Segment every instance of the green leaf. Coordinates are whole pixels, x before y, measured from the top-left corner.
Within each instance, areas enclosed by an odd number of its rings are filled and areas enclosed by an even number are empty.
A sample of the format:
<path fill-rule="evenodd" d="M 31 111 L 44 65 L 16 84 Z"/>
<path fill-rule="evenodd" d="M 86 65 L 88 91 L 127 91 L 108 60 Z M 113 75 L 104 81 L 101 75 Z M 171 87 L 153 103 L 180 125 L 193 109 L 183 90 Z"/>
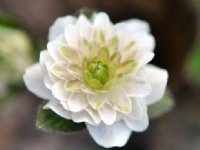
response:
<path fill-rule="evenodd" d="M 170 111 L 173 107 L 175 103 L 174 99 L 172 95 L 172 94 L 169 89 L 167 90 L 166 91 L 163 97 L 163 98 L 156 103 L 149 106 L 148 109 L 148 114 L 150 118 L 157 118 L 161 116 Z"/>
<path fill-rule="evenodd" d="M 52 111 L 53 110 L 47 109 L 43 109 L 41 105 L 39 108 L 36 120 L 36 127 L 44 131 L 48 131 L 52 132 L 52 131 L 68 133 L 72 132 L 76 132 L 81 130 L 85 128 L 85 124 L 83 123 L 76 123 L 71 120 L 66 120 L 68 119 L 63 118 Z"/>

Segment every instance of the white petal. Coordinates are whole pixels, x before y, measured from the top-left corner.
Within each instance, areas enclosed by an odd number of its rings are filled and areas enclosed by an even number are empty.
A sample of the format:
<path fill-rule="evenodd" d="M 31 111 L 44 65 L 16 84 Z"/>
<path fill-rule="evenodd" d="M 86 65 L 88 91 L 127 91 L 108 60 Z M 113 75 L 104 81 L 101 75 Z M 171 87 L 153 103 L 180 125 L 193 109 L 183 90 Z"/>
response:
<path fill-rule="evenodd" d="M 93 108 L 88 106 L 85 110 L 91 117 L 95 123 L 95 124 L 99 124 L 101 121 L 101 119 L 97 111 L 93 109 Z"/>
<path fill-rule="evenodd" d="M 108 98 L 105 94 L 99 93 L 101 94 L 87 94 L 87 98 L 89 103 L 93 108 L 97 110 L 101 108 L 105 103 L 108 99 Z"/>
<path fill-rule="evenodd" d="M 149 124 L 149 121 L 147 113 L 147 104 L 141 99 L 133 99 L 133 108 L 131 113 L 127 115 L 128 116 L 123 118 L 127 126 L 134 131 L 138 132 L 142 132 L 142 131 L 146 130 Z"/>
<path fill-rule="evenodd" d="M 56 100 L 54 100 L 49 102 L 43 107 L 46 109 L 50 108 L 50 109 L 60 116 L 67 119 L 71 119 L 71 112 L 68 111 L 61 106 L 63 105 L 59 105 L 61 104 Z"/>
<path fill-rule="evenodd" d="M 78 123 L 83 122 L 85 122 L 91 124 L 96 125 L 96 123 L 86 111 L 79 111 L 81 112 L 72 113 L 72 119 L 73 121 Z"/>
<path fill-rule="evenodd" d="M 141 70 L 134 74 L 135 73 L 131 73 L 125 76 L 121 85 L 126 92 L 130 97 L 143 98 L 150 94 L 152 90 L 151 84 L 149 83 L 148 82 L 147 77 L 144 71 Z"/>
<path fill-rule="evenodd" d="M 134 58 L 134 60 L 138 62 L 138 65 L 136 66 L 136 70 L 142 67 L 148 63 L 154 58 L 155 54 L 152 52 L 144 51 L 140 51 L 142 52 L 138 52 Z"/>
<path fill-rule="evenodd" d="M 69 96 L 70 96 L 71 93 L 65 90 L 64 87 L 64 81 L 60 80 L 61 81 L 57 81 L 56 84 L 55 82 L 52 88 L 52 93 L 58 100 L 63 101 L 67 101 Z"/>
<path fill-rule="evenodd" d="M 61 105 L 62 105 L 64 109 L 69 110 L 70 110 L 68 105 L 67 101 L 59 101 Z"/>
<path fill-rule="evenodd" d="M 118 47 L 120 51 L 123 51 L 128 44 L 130 41 L 131 43 L 132 37 L 132 35 L 130 35 L 127 28 L 125 23 L 119 23 L 114 25 L 114 29 L 116 30 L 116 34 L 118 35 L 119 39 L 119 43 Z"/>
<path fill-rule="evenodd" d="M 52 74 L 51 71 L 51 67 L 54 62 L 55 62 L 51 56 L 50 55 L 48 51 L 46 50 L 44 50 L 40 52 L 40 64 L 45 75 L 45 82 L 44 80 L 46 87 L 50 89 L 52 85 L 50 84 L 52 84 L 51 81 L 56 81 L 57 79 L 57 77 Z"/>
<path fill-rule="evenodd" d="M 96 28 L 104 30 L 105 28 L 109 27 L 110 23 L 110 21 L 109 17 L 106 13 L 102 12 L 95 14 L 94 17 L 94 25 Z"/>
<path fill-rule="evenodd" d="M 40 52 L 40 60 L 39 61 L 41 66 L 45 68 L 47 66 L 51 66 L 54 62 L 53 58 L 50 56 L 48 51 L 46 50 L 44 50 Z"/>
<path fill-rule="evenodd" d="M 53 97 L 50 90 L 46 88 L 45 84 L 44 86 L 44 80 L 43 82 L 44 78 L 43 73 L 39 64 L 34 64 L 36 65 L 33 65 L 27 69 L 26 70 L 24 75 L 23 78 L 24 81 L 26 86 L 28 89 L 30 91 L 39 97 L 45 99 L 52 99 Z"/>
<path fill-rule="evenodd" d="M 82 110 L 86 108 L 88 104 L 86 94 L 82 93 L 72 93 L 68 98 L 67 102 L 68 102 L 69 109 L 73 112 L 77 112 Z"/>
<path fill-rule="evenodd" d="M 151 31 L 150 30 L 149 24 L 145 21 L 137 19 L 132 19 L 125 21 L 124 21 L 120 23 L 124 23 L 128 29 L 128 30 L 132 32 L 132 33 L 142 31 L 147 32 Z"/>
<path fill-rule="evenodd" d="M 47 75 L 44 79 L 44 83 L 47 88 L 51 90 L 53 85 L 53 82 Z"/>
<path fill-rule="evenodd" d="M 84 84 L 82 84 L 81 87 L 80 87 L 83 92 L 89 94 L 96 94 L 95 91 L 90 88 Z"/>
<path fill-rule="evenodd" d="M 73 79 L 73 76 L 69 73 L 67 69 L 68 65 L 67 63 L 63 62 L 58 62 L 54 63 L 51 67 L 51 73 L 57 77 L 57 78 L 65 80 Z"/>
<path fill-rule="evenodd" d="M 133 38 L 134 40 L 135 42 L 136 40 L 136 49 L 138 49 L 140 51 L 148 51 L 152 52 L 154 50 L 155 46 L 155 40 L 153 36 L 152 35 L 145 32 L 139 32 L 135 34 Z"/>
<path fill-rule="evenodd" d="M 116 121 L 117 115 L 116 110 L 115 110 L 110 106 L 107 104 L 106 104 L 99 110 L 98 111 L 100 116 L 103 121 L 106 125 L 111 125 Z"/>
<path fill-rule="evenodd" d="M 63 42 L 62 42 L 58 40 L 59 41 L 53 41 L 48 43 L 47 46 L 48 51 L 50 55 L 55 61 L 60 62 L 60 61 L 69 62 L 66 57 L 61 54 L 60 52 L 60 48 L 64 45 Z"/>
<path fill-rule="evenodd" d="M 112 107 L 121 112 L 126 113 L 130 113 L 132 109 L 132 103 L 130 98 L 124 90 L 125 89 L 123 89 L 120 87 L 115 87 L 112 91 L 112 92 L 109 96 L 110 102 L 109 102 Z"/>
<path fill-rule="evenodd" d="M 64 17 L 61 17 L 57 19 L 56 20 L 50 28 L 49 30 L 49 34 L 48 37 L 49 41 L 51 41 L 55 39 L 57 37 L 63 33 L 66 26 L 66 25 L 70 24 L 74 24 L 76 20 L 76 18 L 72 16 L 68 16 Z"/>
<path fill-rule="evenodd" d="M 168 78 L 168 72 L 165 70 L 152 65 L 147 65 L 145 68 L 145 72 L 147 73 L 148 77 L 148 79 L 152 87 L 152 92 L 146 99 L 147 104 L 151 104 L 154 103 L 162 98 L 164 94 L 167 84 Z"/>
<path fill-rule="evenodd" d="M 132 118 L 134 119 L 130 118 L 124 118 L 124 120 L 127 126 L 132 130 L 136 132 L 141 132 L 145 131 L 148 127 L 149 123 L 148 115 L 147 114 L 142 117 L 140 118 Z"/>
<path fill-rule="evenodd" d="M 131 130 L 121 121 L 119 121 L 110 126 L 108 126 L 102 123 L 97 126 L 94 126 L 86 123 L 87 128 L 90 134 L 93 138 L 96 143 L 103 147 L 107 148 L 116 147 L 120 147 L 124 146 L 127 142 L 131 134 Z"/>
<path fill-rule="evenodd" d="M 125 23 L 121 24 L 116 24 L 114 28 L 115 28 L 120 40 L 119 45 L 119 50 L 123 52 L 125 49 L 126 51 L 128 46 L 129 50 L 134 52 L 136 49 L 139 53 L 142 52 L 153 52 L 153 51 L 155 47 L 155 40 L 153 36 L 149 33 L 144 31 L 133 32 L 133 33 L 128 29 L 126 24 Z M 130 45 L 131 41 L 132 43 L 131 48 Z"/>
<path fill-rule="evenodd" d="M 66 26 L 64 33 L 64 35 L 68 45 L 72 48 L 76 50 L 78 49 L 79 45 L 79 35 L 78 26 L 74 25 L 70 25 Z"/>
<path fill-rule="evenodd" d="M 81 14 L 78 19 L 77 22 L 78 27 L 79 25 L 80 35 L 80 36 L 88 40 L 90 39 L 92 32 L 92 25 L 89 21 L 85 15 Z"/>

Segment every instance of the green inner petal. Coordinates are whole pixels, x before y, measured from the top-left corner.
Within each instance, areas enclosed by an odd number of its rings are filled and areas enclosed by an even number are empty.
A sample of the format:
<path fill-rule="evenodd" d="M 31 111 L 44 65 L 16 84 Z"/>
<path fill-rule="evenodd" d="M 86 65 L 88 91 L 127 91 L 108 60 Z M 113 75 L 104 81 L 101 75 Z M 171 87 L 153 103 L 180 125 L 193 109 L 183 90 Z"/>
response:
<path fill-rule="evenodd" d="M 105 63 L 106 64 L 110 63 L 109 62 L 109 50 L 107 48 L 103 47 L 99 50 L 99 59 Z"/>
<path fill-rule="evenodd" d="M 89 82 L 89 86 L 95 89 L 101 89 L 103 86 L 99 80 L 95 79 L 91 79 Z"/>
<path fill-rule="evenodd" d="M 129 60 L 119 66 L 117 69 L 116 74 L 119 75 L 121 74 L 122 75 L 126 74 L 130 72 L 136 67 L 138 63 L 136 61 L 132 60 Z"/>

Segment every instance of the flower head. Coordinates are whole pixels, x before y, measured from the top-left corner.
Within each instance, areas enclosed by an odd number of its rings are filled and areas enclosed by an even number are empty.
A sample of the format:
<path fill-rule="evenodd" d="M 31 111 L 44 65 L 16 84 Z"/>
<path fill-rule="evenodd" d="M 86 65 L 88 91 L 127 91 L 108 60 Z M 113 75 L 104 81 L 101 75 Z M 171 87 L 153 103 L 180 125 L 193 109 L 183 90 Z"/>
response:
<path fill-rule="evenodd" d="M 38 96 L 49 101 L 45 106 L 64 118 L 73 120 L 75 122 L 85 122 L 90 134 L 98 144 L 105 147 L 122 146 L 126 143 L 132 131 L 140 132 L 145 130 L 148 126 L 147 106 L 159 100 L 163 95 L 167 83 L 168 73 L 164 70 L 148 64 L 153 59 L 154 55 L 153 51 L 155 42 L 153 37 L 149 32 L 149 25 L 144 21 L 133 19 L 115 24 L 112 23 L 106 13 L 101 12 L 94 15 L 92 19 L 88 20 L 86 16 L 81 15 L 77 18 L 72 16 L 68 16 L 57 19 L 50 29 L 49 34 L 49 41 L 47 46 L 47 50 L 43 50 L 40 54 L 40 62 L 27 69 L 24 78 L 25 84 L 29 90 Z"/>

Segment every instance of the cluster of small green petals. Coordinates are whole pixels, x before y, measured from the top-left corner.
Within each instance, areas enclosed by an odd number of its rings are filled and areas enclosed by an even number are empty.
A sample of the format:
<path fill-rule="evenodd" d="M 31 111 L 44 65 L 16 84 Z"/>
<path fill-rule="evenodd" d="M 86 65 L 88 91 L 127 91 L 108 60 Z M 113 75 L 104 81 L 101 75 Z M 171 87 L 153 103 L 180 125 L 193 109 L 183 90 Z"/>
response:
<path fill-rule="evenodd" d="M 91 87 L 97 89 L 101 89 L 106 82 L 108 81 L 109 77 L 109 69 L 107 65 L 102 61 L 100 60 L 96 60 L 94 57 L 94 59 L 88 62 L 85 60 L 82 62 L 84 63 L 83 66 L 87 65 L 86 66 L 83 74 L 84 79 L 89 85 Z"/>
<path fill-rule="evenodd" d="M 92 71 L 90 73 L 94 76 L 92 77 L 98 80 L 103 84 L 106 83 L 109 77 L 109 68 L 106 66 L 108 65 L 106 65 L 100 61 L 96 62 L 92 62 L 89 66 L 89 70 Z M 91 67 L 91 70 L 90 69 Z"/>

